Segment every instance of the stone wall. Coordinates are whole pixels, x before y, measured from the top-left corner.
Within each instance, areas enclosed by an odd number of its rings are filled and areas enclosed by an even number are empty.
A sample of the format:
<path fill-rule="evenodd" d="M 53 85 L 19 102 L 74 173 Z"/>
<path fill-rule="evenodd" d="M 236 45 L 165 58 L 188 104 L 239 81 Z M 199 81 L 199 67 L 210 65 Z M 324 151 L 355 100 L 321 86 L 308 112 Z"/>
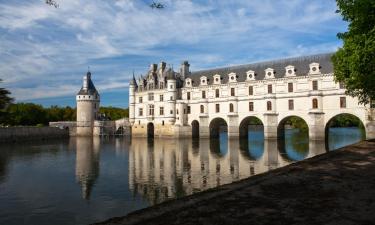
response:
<path fill-rule="evenodd" d="M 0 142 L 15 142 L 31 140 L 42 140 L 56 138 L 65 138 L 69 137 L 69 133 L 68 129 L 61 128 L 57 127 L 0 127 Z"/>

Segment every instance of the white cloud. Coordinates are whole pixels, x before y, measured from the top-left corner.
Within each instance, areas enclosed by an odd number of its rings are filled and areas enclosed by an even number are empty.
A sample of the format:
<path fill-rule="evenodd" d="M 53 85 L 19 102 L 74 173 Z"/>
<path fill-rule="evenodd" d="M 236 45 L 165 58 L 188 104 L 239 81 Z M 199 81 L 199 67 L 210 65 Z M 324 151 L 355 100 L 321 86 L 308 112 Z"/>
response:
<path fill-rule="evenodd" d="M 63 95 L 75 93 L 76 89 L 69 85 L 56 85 L 60 83 L 77 84 L 88 65 L 96 70 L 95 79 L 105 89 L 125 87 L 122 83 L 116 84 L 119 80 L 129 78 L 130 71 L 134 68 L 147 68 L 147 64 L 155 60 L 168 60 L 175 64 L 184 59 L 194 62 L 193 68 L 204 68 L 208 66 L 222 66 L 232 64 L 247 63 L 251 60 L 265 59 L 331 51 L 337 48 L 340 44 L 335 38 L 335 34 L 346 27 L 335 12 L 335 0 L 279 0 L 226 1 L 216 0 L 205 1 L 179 0 L 165 0 L 166 9 L 160 10 L 151 9 L 144 1 L 130 0 L 105 1 L 101 0 L 63 0 L 59 2 L 61 8 L 55 9 L 38 0 L 18 2 L 0 2 L 0 75 L 19 100 Z M 32 80 L 35 85 L 27 89 L 19 88 Z M 124 58 L 124 62 L 117 62 L 117 58 Z M 107 79 L 116 75 L 116 80 Z"/>

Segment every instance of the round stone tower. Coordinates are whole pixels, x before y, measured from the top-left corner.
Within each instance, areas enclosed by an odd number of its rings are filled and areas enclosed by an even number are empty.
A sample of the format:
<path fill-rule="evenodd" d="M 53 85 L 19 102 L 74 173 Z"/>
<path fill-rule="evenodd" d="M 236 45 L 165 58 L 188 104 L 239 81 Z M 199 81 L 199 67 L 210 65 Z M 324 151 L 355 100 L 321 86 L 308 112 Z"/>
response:
<path fill-rule="evenodd" d="M 169 124 L 174 125 L 176 120 L 176 103 L 177 93 L 177 89 L 176 85 L 177 85 L 175 76 L 173 70 L 170 68 L 168 72 L 167 79 L 167 89 L 168 93 L 167 98 L 167 113 L 170 114 Z"/>
<path fill-rule="evenodd" d="M 82 87 L 76 96 L 77 108 L 77 136 L 92 136 L 93 134 L 94 121 L 98 116 L 100 100 L 100 96 L 95 87 L 91 79 L 91 73 L 88 71 L 86 75 L 83 78 L 83 83 Z"/>
<path fill-rule="evenodd" d="M 130 79 L 129 86 L 129 122 L 133 125 L 135 121 L 135 92 L 137 89 L 138 88 L 137 83 L 135 79 L 135 78 L 133 73 L 133 77 L 131 81 Z"/>

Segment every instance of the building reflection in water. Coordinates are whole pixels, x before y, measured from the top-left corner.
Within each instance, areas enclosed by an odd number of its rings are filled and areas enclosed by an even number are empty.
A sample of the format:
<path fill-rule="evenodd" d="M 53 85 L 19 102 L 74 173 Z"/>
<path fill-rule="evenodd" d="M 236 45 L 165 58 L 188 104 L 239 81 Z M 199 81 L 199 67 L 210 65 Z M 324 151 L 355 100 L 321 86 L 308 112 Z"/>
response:
<path fill-rule="evenodd" d="M 302 145 L 302 147 L 285 145 L 285 143 L 275 140 L 259 141 L 231 139 L 222 138 L 218 139 L 202 139 L 198 140 L 184 139 L 180 140 L 168 139 L 155 139 L 147 144 L 146 139 L 138 138 L 132 138 L 131 145 L 129 152 L 129 186 L 135 195 L 139 194 L 144 197 L 152 204 L 159 203 L 166 200 L 191 194 L 207 189 L 215 187 L 242 179 L 280 167 L 287 165 L 298 160 L 320 154 L 325 152 L 324 142 L 319 142 L 307 141 L 307 145 Z M 294 155 L 298 155 L 297 159 Z"/>
<path fill-rule="evenodd" d="M 81 187 L 82 198 L 89 199 L 91 192 L 96 181 L 99 175 L 99 167 L 100 145 L 100 137 L 78 137 L 71 140 L 76 142 L 76 168 L 75 172 L 77 181 Z"/>

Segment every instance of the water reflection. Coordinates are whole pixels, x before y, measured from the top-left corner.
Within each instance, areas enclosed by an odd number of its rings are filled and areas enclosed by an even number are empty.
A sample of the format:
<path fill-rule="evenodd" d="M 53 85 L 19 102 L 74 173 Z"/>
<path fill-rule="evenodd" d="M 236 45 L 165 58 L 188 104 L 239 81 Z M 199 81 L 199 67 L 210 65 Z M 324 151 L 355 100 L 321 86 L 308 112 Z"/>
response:
<path fill-rule="evenodd" d="M 323 141 L 308 141 L 305 136 L 299 136 L 299 132 L 289 129 L 285 131 L 286 138 L 284 142 L 273 140 L 264 141 L 262 130 L 250 131 L 247 139 L 228 139 L 225 134 L 216 139 L 181 140 L 171 139 L 157 139 L 149 141 L 141 138 L 126 139 L 72 138 L 68 141 L 53 141 L 0 145 L 0 224 L 86 224 L 104 220 L 110 217 L 119 216 L 169 199 L 181 197 L 281 167 L 302 159 L 327 152 Z M 359 129 L 345 128 L 330 129 L 329 142 L 330 150 L 359 140 L 363 137 Z"/>
<path fill-rule="evenodd" d="M 72 139 L 76 141 L 76 168 L 75 173 L 77 182 L 81 185 L 82 198 L 86 199 L 90 199 L 90 194 L 95 183 L 99 175 L 99 167 L 100 145 L 100 138 L 96 137 L 95 138 L 87 137 L 78 137 L 80 138 Z"/>

